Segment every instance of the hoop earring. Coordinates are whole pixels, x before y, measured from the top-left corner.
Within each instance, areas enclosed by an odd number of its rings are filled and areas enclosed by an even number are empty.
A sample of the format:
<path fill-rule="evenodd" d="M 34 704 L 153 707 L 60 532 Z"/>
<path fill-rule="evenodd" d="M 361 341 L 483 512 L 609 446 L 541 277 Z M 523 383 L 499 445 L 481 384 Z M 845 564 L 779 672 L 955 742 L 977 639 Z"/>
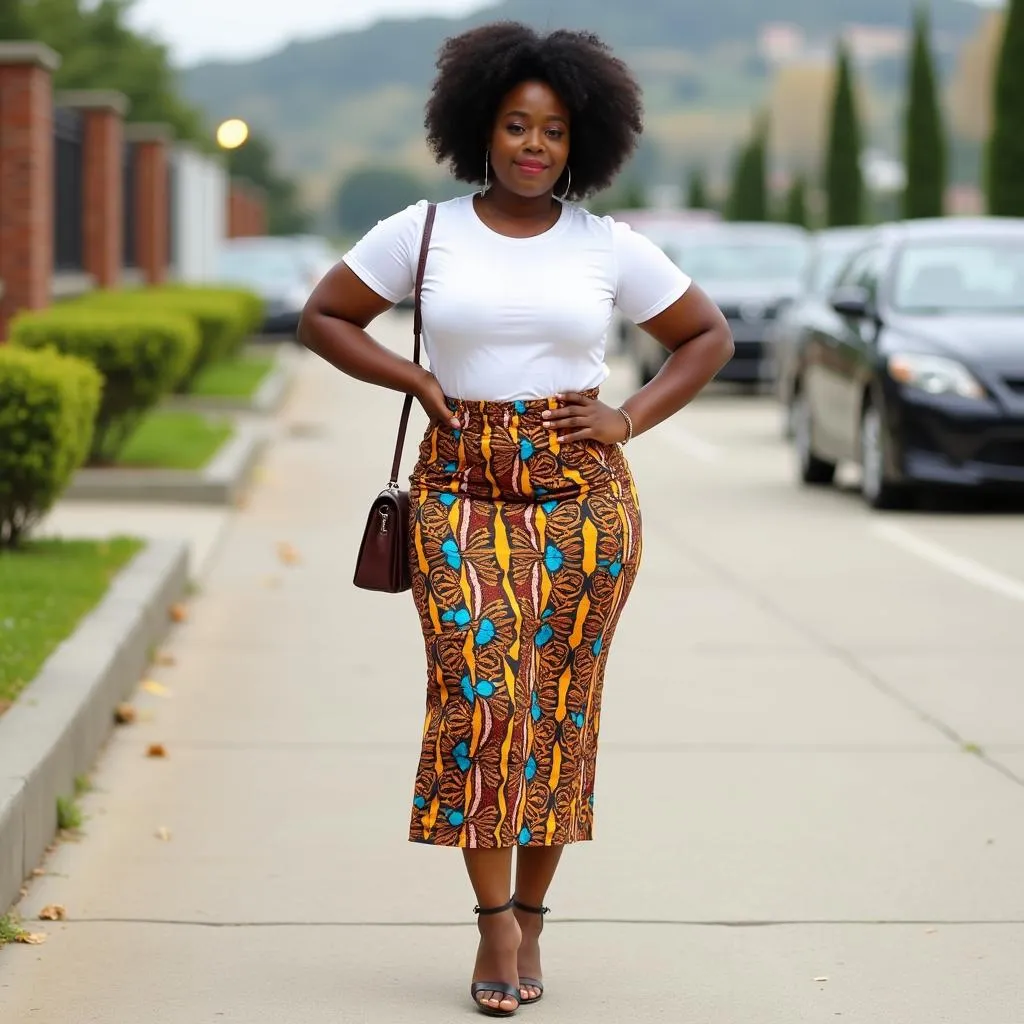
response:
<path fill-rule="evenodd" d="M 489 168 L 490 162 L 489 147 L 485 154 L 485 173 L 483 185 L 480 195 L 483 196 L 488 192 L 490 187 L 489 176 Z"/>
<path fill-rule="evenodd" d="M 564 203 L 571 189 L 572 178 L 571 173 L 571 169 L 567 165 L 568 176 L 569 174 L 568 182 L 565 190 L 563 194 L 557 198 Z"/>

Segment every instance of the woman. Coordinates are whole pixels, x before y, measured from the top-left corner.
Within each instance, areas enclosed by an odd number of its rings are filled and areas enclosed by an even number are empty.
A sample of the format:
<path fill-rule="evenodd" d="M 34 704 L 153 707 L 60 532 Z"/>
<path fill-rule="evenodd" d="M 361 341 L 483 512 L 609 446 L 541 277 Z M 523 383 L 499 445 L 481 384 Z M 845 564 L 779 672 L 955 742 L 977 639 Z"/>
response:
<path fill-rule="evenodd" d="M 592 838 L 594 780 L 604 667 L 618 619 L 641 561 L 641 526 L 635 488 L 620 446 L 654 427 L 689 403 L 732 356 L 733 342 L 721 312 L 653 244 L 623 226 L 568 204 L 609 186 L 643 130 L 640 90 L 630 72 L 594 35 L 560 31 L 542 37 L 523 25 L 500 22 L 446 41 L 425 115 L 429 144 L 458 180 L 481 186 L 478 192 L 437 206 L 421 299 L 429 371 L 377 344 L 365 330 L 372 320 L 413 291 L 427 206 L 420 202 L 376 225 L 317 286 L 301 318 L 300 341 L 335 366 L 358 379 L 416 396 L 431 420 L 410 482 L 413 594 L 422 624 L 428 664 L 427 716 L 412 812 L 412 841 L 461 848 L 478 903 L 480 941 L 470 994 L 484 1014 L 506 1017 L 543 994 L 539 941 L 546 895 L 565 845 Z M 602 402 L 597 391 L 608 374 L 603 354 L 614 305 L 672 352 L 657 378 L 617 409 Z"/>

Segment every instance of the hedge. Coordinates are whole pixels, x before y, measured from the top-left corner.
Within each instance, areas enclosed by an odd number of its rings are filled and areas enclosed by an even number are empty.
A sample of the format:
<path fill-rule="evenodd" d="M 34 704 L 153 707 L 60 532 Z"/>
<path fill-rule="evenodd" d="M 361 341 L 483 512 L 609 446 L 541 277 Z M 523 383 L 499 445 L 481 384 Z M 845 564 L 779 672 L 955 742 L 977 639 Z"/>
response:
<path fill-rule="evenodd" d="M 195 361 L 200 339 L 193 320 L 161 310 L 132 310 L 93 308 L 71 304 L 40 312 L 20 314 L 12 321 L 9 333 L 12 344 L 35 350 L 52 347 L 63 353 L 81 357 L 94 365 L 105 381 L 90 453 L 91 463 L 111 463 L 143 416 L 181 381 Z"/>
<path fill-rule="evenodd" d="M 76 300 L 65 308 L 80 308 L 161 311 L 192 317 L 200 334 L 200 345 L 195 359 L 178 384 L 178 391 L 187 391 L 203 369 L 212 363 L 228 359 L 237 353 L 251 329 L 251 324 L 256 314 L 252 298 L 242 299 L 237 291 L 180 285 L 166 285 L 131 289 L 96 291 Z"/>
<path fill-rule="evenodd" d="M 46 513 L 84 461 L 89 450 L 103 387 L 102 377 L 90 363 L 52 351 L 35 352 L 8 345 L 0 348 L 0 547 L 15 547 L 32 525 Z"/>

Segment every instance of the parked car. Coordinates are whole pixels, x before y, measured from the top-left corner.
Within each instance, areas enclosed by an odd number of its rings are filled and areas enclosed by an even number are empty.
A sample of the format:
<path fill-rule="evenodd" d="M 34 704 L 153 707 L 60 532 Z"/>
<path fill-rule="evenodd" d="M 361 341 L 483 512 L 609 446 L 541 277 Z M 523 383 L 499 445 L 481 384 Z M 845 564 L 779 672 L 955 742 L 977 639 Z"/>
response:
<path fill-rule="evenodd" d="M 809 332 L 820 326 L 823 320 L 832 321 L 836 315 L 829 302 L 833 285 L 844 266 L 870 234 L 871 228 L 849 227 L 821 230 L 814 235 L 810 244 L 808 260 L 800 284 L 800 289 L 795 299 L 782 307 L 776 319 L 769 325 L 766 337 L 766 356 L 772 367 L 769 375 L 775 384 L 775 391 L 783 410 L 783 430 L 785 438 L 792 438 L 792 406 L 795 372 L 803 345 Z"/>
<path fill-rule="evenodd" d="M 871 507 L 882 508 L 904 503 L 925 485 L 1004 485 L 1024 487 L 1024 218 L 951 218 L 900 223 L 877 228 L 840 275 L 829 301 L 835 315 L 810 330 L 795 377 L 794 438 L 802 480 L 810 485 L 831 483 L 839 462 L 848 460 L 862 466 L 862 496 Z"/>
<path fill-rule="evenodd" d="M 809 232 L 793 225 L 731 222 L 682 224 L 670 231 L 662 228 L 650 235 L 674 261 L 704 289 L 729 320 L 735 344 L 735 355 L 718 375 L 718 380 L 754 384 L 769 380 L 774 364 L 766 357 L 769 327 L 783 306 L 798 294 L 809 251 Z M 657 374 L 667 356 L 666 349 L 641 330 L 633 328 L 628 331 L 628 343 L 640 380 L 646 384 Z"/>
<path fill-rule="evenodd" d="M 328 242 L 313 236 L 231 238 L 221 246 L 217 266 L 217 279 L 221 282 L 250 288 L 262 296 L 266 304 L 266 316 L 261 333 L 269 335 L 295 335 L 301 312 L 312 290 L 336 260 Z"/>

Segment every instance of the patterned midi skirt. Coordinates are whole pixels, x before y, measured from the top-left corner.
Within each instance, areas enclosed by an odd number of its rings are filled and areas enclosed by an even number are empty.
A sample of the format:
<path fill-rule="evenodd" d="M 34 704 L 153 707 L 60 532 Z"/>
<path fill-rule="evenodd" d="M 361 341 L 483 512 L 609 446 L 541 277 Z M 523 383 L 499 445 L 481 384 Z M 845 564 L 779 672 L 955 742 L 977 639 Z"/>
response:
<path fill-rule="evenodd" d="M 426 714 L 410 831 L 413 842 L 464 848 L 561 845 L 592 839 L 595 777 L 604 671 L 616 625 L 636 577 L 642 549 L 640 512 L 633 480 L 620 446 L 586 441 L 561 444 L 540 416 L 556 399 L 507 403 L 448 401 L 461 426 L 428 427 L 410 483 L 412 592 L 421 621 L 428 668 Z"/>

